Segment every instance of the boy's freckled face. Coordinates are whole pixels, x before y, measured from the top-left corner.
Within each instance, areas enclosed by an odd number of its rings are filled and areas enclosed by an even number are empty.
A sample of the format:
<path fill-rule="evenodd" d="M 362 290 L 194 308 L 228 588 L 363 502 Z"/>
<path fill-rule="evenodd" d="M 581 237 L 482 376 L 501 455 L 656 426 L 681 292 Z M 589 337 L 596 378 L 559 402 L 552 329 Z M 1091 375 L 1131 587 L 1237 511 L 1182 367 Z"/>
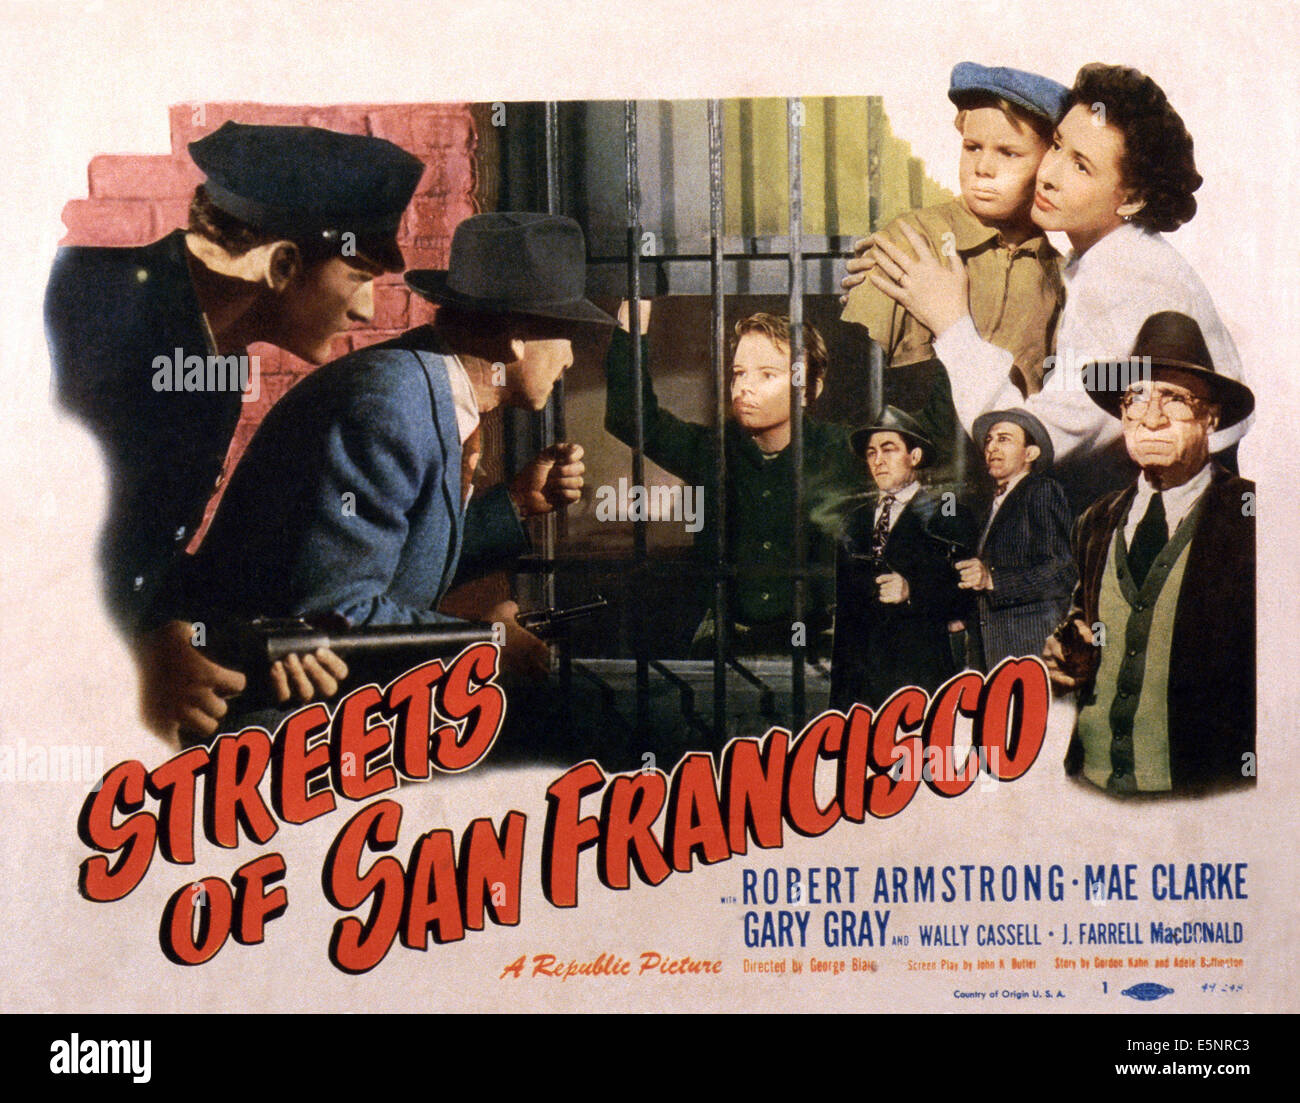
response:
<path fill-rule="evenodd" d="M 790 420 L 790 399 L 791 376 L 789 350 L 787 346 L 778 345 L 761 333 L 747 333 L 740 338 L 736 348 L 731 374 L 732 412 L 738 424 L 752 435 L 776 428 Z"/>
<path fill-rule="evenodd" d="M 1018 129 L 999 108 L 984 107 L 967 110 L 963 122 L 959 177 L 962 196 L 968 208 L 982 221 L 993 224 L 1027 220 L 1032 207 L 1038 167 L 1047 146 L 1028 125 Z"/>

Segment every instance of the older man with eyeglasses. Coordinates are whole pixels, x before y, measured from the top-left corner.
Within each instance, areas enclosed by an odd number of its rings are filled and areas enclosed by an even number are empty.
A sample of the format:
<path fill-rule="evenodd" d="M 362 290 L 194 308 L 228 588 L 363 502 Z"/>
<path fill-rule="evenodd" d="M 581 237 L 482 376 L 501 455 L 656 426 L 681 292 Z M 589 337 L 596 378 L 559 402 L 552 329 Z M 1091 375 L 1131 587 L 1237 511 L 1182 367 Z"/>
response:
<path fill-rule="evenodd" d="M 1078 690 L 1080 710 L 1065 769 L 1114 794 L 1198 792 L 1254 780 L 1255 680 L 1255 484 L 1232 475 L 1210 458 L 1210 434 L 1250 416 L 1255 400 L 1247 386 L 1216 371 L 1197 321 L 1177 312 L 1164 312 L 1148 317 L 1135 342 L 1125 389 L 1106 386 L 1117 377 L 1104 363 L 1084 367 L 1092 400 L 1121 422 L 1127 453 L 1142 470 L 1133 485 L 1097 500 L 1078 520 L 1072 542 L 1080 576 L 1069 614 L 1044 651 L 1054 683 L 1065 690 Z"/>

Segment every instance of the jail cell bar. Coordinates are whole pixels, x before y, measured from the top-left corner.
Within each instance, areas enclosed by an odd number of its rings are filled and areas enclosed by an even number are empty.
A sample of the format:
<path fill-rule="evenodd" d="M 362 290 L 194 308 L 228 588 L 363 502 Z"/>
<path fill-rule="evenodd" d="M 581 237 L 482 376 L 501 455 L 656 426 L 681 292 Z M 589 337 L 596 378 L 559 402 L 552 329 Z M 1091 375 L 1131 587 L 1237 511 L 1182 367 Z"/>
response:
<path fill-rule="evenodd" d="M 716 521 L 715 532 L 713 601 L 714 637 L 713 718 L 714 738 L 719 744 L 725 739 L 727 727 L 727 667 L 738 665 L 730 660 L 730 626 L 727 603 L 727 582 L 732 570 L 727 561 L 727 522 L 725 429 L 729 395 L 727 378 L 724 285 L 724 205 L 722 104 L 718 99 L 707 104 L 710 226 L 710 285 L 712 304 L 711 356 L 714 380 L 715 477 L 712 493 Z M 798 100 L 788 101 L 790 206 L 789 255 L 790 276 L 791 362 L 798 367 L 791 393 L 794 481 L 792 530 L 795 549 L 793 621 L 802 624 L 805 615 L 806 549 L 804 545 L 803 404 L 804 389 L 802 320 L 803 316 L 802 179 L 800 132 L 802 106 Z M 644 443 L 643 366 L 638 322 L 641 293 L 640 252 L 641 233 L 636 101 L 624 101 L 627 270 L 634 426 L 632 484 L 644 485 Z M 645 731 L 649 712 L 649 675 L 652 664 L 665 676 L 668 671 L 650 660 L 642 612 L 633 610 L 637 732 Z M 548 102 L 545 109 L 546 188 L 549 213 L 559 213 L 557 103 Z M 795 643 L 792 625 L 792 687 L 794 724 L 800 726 L 805 713 L 805 637 L 801 634 Z M 547 605 L 554 605 L 557 524 L 549 517 L 544 529 L 543 584 Z M 542 416 L 541 432 L 544 445 L 562 438 L 564 421 L 564 397 L 561 381 Z M 648 555 L 647 520 L 638 517 L 634 522 L 634 577 L 645 571 Z M 562 667 L 568 667 L 568 654 L 561 654 Z"/>
<path fill-rule="evenodd" d="M 725 264 L 753 258 L 725 255 L 723 109 L 720 100 L 707 101 L 710 248 L 709 263 L 712 312 L 711 354 L 714 386 L 715 478 L 711 487 L 716 520 L 712 596 L 714 631 L 712 724 L 719 746 L 727 734 L 727 667 L 752 683 L 754 676 L 731 656 L 727 584 L 735 569 L 728 563 L 725 435 L 729 393 L 726 358 Z M 789 314 L 791 322 L 791 451 L 794 473 L 792 526 L 794 558 L 792 572 L 791 677 L 793 724 L 801 727 L 806 711 L 806 629 L 796 634 L 794 624 L 806 625 L 807 579 L 803 417 L 807 375 L 802 324 L 804 288 L 802 138 L 803 106 L 799 99 L 787 100 Z M 640 249 L 642 236 L 636 101 L 624 101 L 624 159 L 626 195 L 626 265 L 632 362 L 634 430 L 632 484 L 645 484 L 643 381 L 644 370 L 638 324 L 641 289 Z M 636 671 L 636 730 L 645 731 L 648 720 L 651 667 L 667 678 L 669 671 L 650 657 L 642 610 L 629 610 Z M 560 213 L 558 103 L 545 104 L 546 197 L 549 213 Z M 868 117 L 870 231 L 877 229 L 880 185 L 880 136 L 884 130 L 878 102 Z M 541 563 L 545 601 L 554 606 L 557 545 L 565 535 L 564 517 L 548 517 L 543 533 L 544 553 Z M 539 425 L 543 446 L 564 438 L 565 426 L 563 380 L 559 381 Z M 884 400 L 882 349 L 869 341 L 866 378 L 869 409 L 880 410 Z M 633 578 L 648 570 L 647 520 L 634 520 Z M 566 692 L 571 681 L 569 648 L 560 640 L 561 685 Z M 959 425 L 953 451 L 959 463 L 965 438 Z"/>

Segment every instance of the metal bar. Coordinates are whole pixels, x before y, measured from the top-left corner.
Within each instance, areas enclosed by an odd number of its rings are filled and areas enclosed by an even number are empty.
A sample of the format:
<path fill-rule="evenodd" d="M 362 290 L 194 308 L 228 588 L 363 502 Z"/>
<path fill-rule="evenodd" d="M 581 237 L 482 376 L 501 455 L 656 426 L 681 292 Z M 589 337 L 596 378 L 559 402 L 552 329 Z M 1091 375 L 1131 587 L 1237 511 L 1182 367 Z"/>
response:
<path fill-rule="evenodd" d="M 545 124 L 547 212 L 552 215 L 560 214 L 559 146 L 558 137 L 558 102 L 548 101 L 545 105 Z"/>
<path fill-rule="evenodd" d="M 776 716 L 776 693 L 770 686 L 750 670 L 733 657 L 729 657 L 728 664 L 735 671 L 746 681 L 759 690 L 760 696 L 760 711 L 763 716 L 773 720 Z"/>
<path fill-rule="evenodd" d="M 883 351 L 881 346 L 876 340 L 872 340 L 869 345 L 868 358 L 868 379 L 867 377 L 870 416 L 874 419 L 884 407 L 884 393 L 883 380 L 884 376 Z"/>
<path fill-rule="evenodd" d="M 693 687 L 659 660 L 651 660 L 651 665 L 658 674 L 677 687 L 679 694 L 680 710 L 689 727 L 708 739 L 712 734 L 707 724 L 699 717 L 694 704 L 695 696 Z"/>
<path fill-rule="evenodd" d="M 790 99 L 787 104 L 788 167 L 789 173 L 789 247 L 790 281 L 789 308 L 791 331 L 790 349 L 792 370 L 790 447 L 793 470 L 792 548 L 794 553 L 792 623 L 792 725 L 795 730 L 802 728 L 805 712 L 805 660 L 806 638 L 805 597 L 806 543 L 804 535 L 804 461 L 803 406 L 805 397 L 806 371 L 803 336 L 802 175 L 801 129 L 803 122 L 803 105 L 799 99 Z"/>
<path fill-rule="evenodd" d="M 713 507 L 716 535 L 713 609 L 715 628 L 713 708 L 714 737 L 719 748 L 725 743 L 727 734 L 727 682 L 726 665 L 730 644 L 730 625 L 727 604 L 727 588 L 726 417 L 729 401 L 725 354 L 726 349 L 725 310 L 722 273 L 724 218 L 722 105 L 717 99 L 708 102 L 708 129 L 712 318 L 712 361 L 715 397 L 715 417 L 716 479 L 713 489 Z"/>
<path fill-rule="evenodd" d="M 560 190 L 558 156 L 558 104 L 549 100 L 545 105 L 545 156 L 547 213 L 554 215 L 560 212 Z M 546 406 L 541 412 L 539 420 L 540 446 L 545 448 L 563 438 L 563 377 L 556 382 Z M 563 514 L 549 513 L 542 517 L 543 553 L 547 560 L 554 559 L 558 535 L 563 524 Z M 542 600 L 548 608 L 556 604 L 554 578 L 548 574 L 544 579 Z"/>
<path fill-rule="evenodd" d="M 607 557 L 585 554 L 558 556 L 553 564 L 547 564 L 536 556 L 522 558 L 515 566 L 518 574 L 538 574 L 552 568 L 558 573 L 579 573 L 590 576 L 596 570 L 605 571 L 615 578 L 629 574 L 638 564 L 634 557 L 612 556 Z M 641 574 L 654 577 L 675 578 L 687 577 L 712 579 L 714 572 L 713 564 L 696 564 L 668 559 L 661 561 L 651 559 L 646 562 Z M 728 577 L 758 578 L 780 580 L 789 578 L 789 570 L 732 564 L 727 564 Z M 806 567 L 805 573 L 808 578 L 818 577 L 833 578 L 834 568 L 814 564 Z"/>
<path fill-rule="evenodd" d="M 869 96 L 867 102 L 867 164 L 868 232 L 874 233 L 880 226 L 883 189 L 882 176 L 882 163 L 885 125 L 882 96 Z"/>
<path fill-rule="evenodd" d="M 552 215 L 560 214 L 561 198 L 559 168 L 558 103 L 548 100 L 545 105 L 546 211 Z M 553 567 L 559 542 L 567 533 L 565 513 L 560 511 L 546 514 L 542 520 L 543 557 L 548 567 L 542 577 L 542 602 L 547 609 L 557 606 L 556 577 Z M 562 377 L 556 381 L 549 399 L 540 416 L 539 423 L 542 449 L 564 439 L 564 386 Z M 562 639 L 556 645 L 561 696 L 567 703 L 571 698 L 571 648 L 568 640 Z"/>
<path fill-rule="evenodd" d="M 634 486 L 645 487 L 643 372 L 639 326 L 641 289 L 640 282 L 639 249 L 641 236 L 636 101 L 628 99 L 624 105 L 626 176 L 629 328 L 631 337 L 634 431 L 632 480 Z M 649 665 L 643 612 L 638 604 L 634 607 L 633 644 L 636 661 L 636 726 L 639 735 L 647 731 L 649 711 Z M 647 556 L 647 520 L 640 518 L 634 521 L 634 557 L 639 571 Z"/>

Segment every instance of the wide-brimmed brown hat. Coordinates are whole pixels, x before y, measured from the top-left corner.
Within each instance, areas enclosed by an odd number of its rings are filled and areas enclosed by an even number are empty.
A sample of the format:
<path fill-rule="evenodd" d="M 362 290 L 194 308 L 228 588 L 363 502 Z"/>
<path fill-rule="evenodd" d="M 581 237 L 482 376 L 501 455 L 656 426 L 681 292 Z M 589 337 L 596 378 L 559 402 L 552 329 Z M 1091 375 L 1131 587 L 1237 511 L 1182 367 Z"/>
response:
<path fill-rule="evenodd" d="M 451 245 L 448 270 L 423 269 L 407 271 L 406 282 L 413 290 L 430 301 L 485 313 L 510 313 L 592 324 L 615 326 L 615 320 L 586 299 L 586 244 L 579 224 L 571 218 L 531 212 L 495 212 L 470 217 L 456 226 Z"/>
<path fill-rule="evenodd" d="M 937 448 L 918 419 L 894 406 L 886 405 L 870 423 L 853 431 L 850 437 L 850 445 L 855 454 L 862 456 L 872 435 L 879 432 L 897 432 L 909 446 L 921 449 L 922 457 L 919 466 L 925 466 L 933 462 L 937 454 Z"/>
<path fill-rule="evenodd" d="M 1197 380 L 1208 389 L 1212 401 L 1220 406 L 1219 428 L 1230 427 L 1250 415 L 1255 405 L 1254 395 L 1246 385 L 1215 370 L 1207 344 L 1196 320 L 1180 312 L 1166 311 L 1150 315 L 1141 327 L 1130 355 L 1127 359 L 1090 361 L 1081 366 L 1083 380 L 1093 401 L 1113 417 L 1120 418 L 1123 394 L 1149 365 L 1151 378 L 1177 383 L 1187 380 Z"/>

